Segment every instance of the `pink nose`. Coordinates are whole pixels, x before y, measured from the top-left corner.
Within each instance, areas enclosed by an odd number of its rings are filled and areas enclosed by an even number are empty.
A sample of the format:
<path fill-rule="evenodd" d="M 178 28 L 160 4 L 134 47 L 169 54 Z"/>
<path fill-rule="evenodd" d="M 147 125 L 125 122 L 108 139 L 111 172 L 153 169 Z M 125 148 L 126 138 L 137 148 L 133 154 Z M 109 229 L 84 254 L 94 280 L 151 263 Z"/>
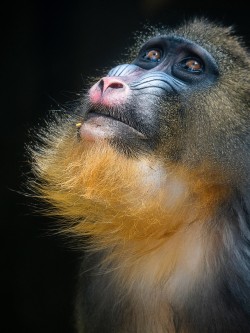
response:
<path fill-rule="evenodd" d="M 115 77 L 105 77 L 101 79 L 94 85 L 93 85 L 89 92 L 90 101 L 95 104 L 100 104 L 108 106 L 114 106 L 119 104 L 123 104 L 126 100 L 129 93 L 129 88 L 127 84 L 121 80 L 120 80 Z"/>
<path fill-rule="evenodd" d="M 124 87 L 124 83 L 112 77 L 103 77 L 98 83 L 99 86 L 102 92 L 104 93 L 108 88 L 113 89 L 123 89 Z"/>

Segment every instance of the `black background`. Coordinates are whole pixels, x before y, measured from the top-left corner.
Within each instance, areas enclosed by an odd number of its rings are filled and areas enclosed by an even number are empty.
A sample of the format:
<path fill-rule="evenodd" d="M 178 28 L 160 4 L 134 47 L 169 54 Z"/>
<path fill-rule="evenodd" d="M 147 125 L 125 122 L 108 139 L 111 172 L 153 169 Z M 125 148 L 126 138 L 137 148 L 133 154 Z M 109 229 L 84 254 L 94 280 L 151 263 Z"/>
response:
<path fill-rule="evenodd" d="M 24 152 L 24 144 L 29 142 L 28 129 L 39 123 L 40 119 L 45 117 L 50 110 L 67 107 L 67 102 L 74 102 L 82 90 L 88 87 L 86 77 L 99 74 L 98 69 L 110 68 L 131 43 L 133 31 L 140 29 L 144 23 L 161 23 L 172 26 L 195 15 L 208 17 L 229 25 L 234 24 L 237 33 L 243 36 L 248 46 L 250 37 L 249 18 L 249 11 L 244 1 L 228 1 L 224 3 L 217 1 L 145 0 L 107 1 L 97 0 L 91 1 L 39 0 L 29 1 L 11 2 L 7 5 L 2 3 L 1 53 L 4 57 L 1 64 L 2 71 L 0 141 L 1 157 L 1 205 L 2 215 L 0 228 L 1 232 L 1 292 L 0 299 L 1 311 L 0 332 L 5 333 L 58 333 L 73 333 L 73 310 L 74 288 L 79 258 L 79 253 L 71 249 L 65 240 L 49 232 L 53 221 L 34 213 L 32 200 L 19 193 L 29 168 Z"/>

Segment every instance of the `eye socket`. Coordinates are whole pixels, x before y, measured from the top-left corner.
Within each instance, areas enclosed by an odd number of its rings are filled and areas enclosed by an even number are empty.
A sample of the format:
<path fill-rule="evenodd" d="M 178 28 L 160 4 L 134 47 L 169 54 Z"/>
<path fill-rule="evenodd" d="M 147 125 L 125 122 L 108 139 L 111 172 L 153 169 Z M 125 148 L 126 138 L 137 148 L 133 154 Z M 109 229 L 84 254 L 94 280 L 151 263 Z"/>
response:
<path fill-rule="evenodd" d="M 161 56 L 162 54 L 160 50 L 158 49 L 149 49 L 151 50 L 146 50 L 142 57 L 143 59 L 143 60 L 151 62 L 160 62 L 161 60 Z"/>
<path fill-rule="evenodd" d="M 182 69 L 191 73 L 198 74 L 202 73 L 204 69 L 204 66 L 201 60 L 196 58 L 191 57 L 183 59 L 181 62 L 178 63 L 178 67 L 181 67 Z"/>

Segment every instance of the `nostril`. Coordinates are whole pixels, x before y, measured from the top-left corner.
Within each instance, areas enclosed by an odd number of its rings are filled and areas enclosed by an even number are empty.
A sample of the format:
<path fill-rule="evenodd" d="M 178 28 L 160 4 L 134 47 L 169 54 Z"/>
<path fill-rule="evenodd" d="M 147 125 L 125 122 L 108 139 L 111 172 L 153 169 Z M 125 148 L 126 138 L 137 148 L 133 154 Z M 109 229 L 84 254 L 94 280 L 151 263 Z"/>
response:
<path fill-rule="evenodd" d="M 102 79 L 100 80 L 98 85 L 102 92 L 104 89 L 104 80 Z"/>
<path fill-rule="evenodd" d="M 116 89 L 123 88 L 123 84 L 119 82 L 111 82 L 107 87 L 107 88 L 111 88 Z"/>
<path fill-rule="evenodd" d="M 105 92 L 108 88 L 115 89 L 120 89 L 124 87 L 124 83 L 114 78 L 110 77 L 104 77 L 99 81 L 98 86 L 101 91 L 101 92 Z"/>

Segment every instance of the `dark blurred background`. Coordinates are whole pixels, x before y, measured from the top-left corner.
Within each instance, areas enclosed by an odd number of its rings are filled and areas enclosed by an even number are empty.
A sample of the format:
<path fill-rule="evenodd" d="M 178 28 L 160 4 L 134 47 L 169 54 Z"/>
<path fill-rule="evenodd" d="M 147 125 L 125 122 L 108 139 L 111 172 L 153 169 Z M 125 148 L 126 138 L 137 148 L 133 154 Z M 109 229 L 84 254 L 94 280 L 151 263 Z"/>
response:
<path fill-rule="evenodd" d="M 2 3 L 2 54 L 4 58 L 1 64 L 2 71 L 1 124 L 1 177 L 2 181 L 1 194 L 1 267 L 1 290 L 0 300 L 2 318 L 0 324 L 0 333 L 73 333 L 73 310 L 74 288 L 78 267 L 79 253 L 71 249 L 65 240 L 51 233 L 51 226 L 54 222 L 35 213 L 32 200 L 19 193 L 23 191 L 22 184 L 29 170 L 24 145 L 29 142 L 28 129 L 33 127 L 52 110 L 68 107 L 68 102 L 74 103 L 79 93 L 88 87 L 86 77 L 99 75 L 97 69 L 110 68 L 132 42 L 132 33 L 147 23 L 173 26 L 193 16 L 205 16 L 228 25 L 234 25 L 237 33 L 243 36 L 248 46 L 250 34 L 248 3 L 242 0 L 222 2 L 217 1 L 175 0 L 128 0 L 124 1 L 104 0 L 87 1 L 43 0 Z"/>

